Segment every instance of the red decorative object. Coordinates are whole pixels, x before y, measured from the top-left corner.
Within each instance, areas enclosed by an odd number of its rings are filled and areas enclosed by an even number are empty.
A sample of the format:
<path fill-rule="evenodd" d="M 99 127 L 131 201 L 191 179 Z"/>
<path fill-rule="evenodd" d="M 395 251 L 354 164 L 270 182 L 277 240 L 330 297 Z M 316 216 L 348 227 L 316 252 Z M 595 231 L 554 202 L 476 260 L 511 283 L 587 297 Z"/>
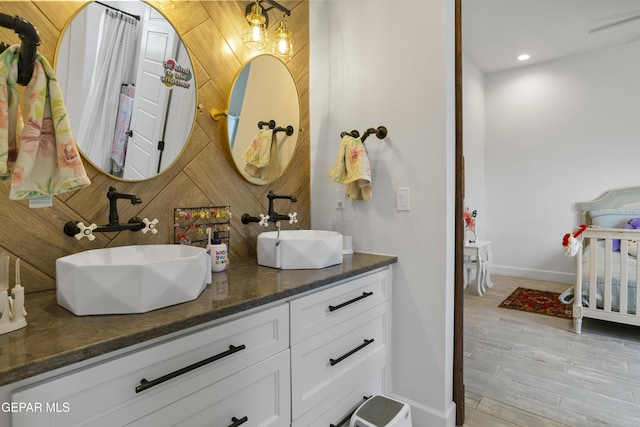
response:
<path fill-rule="evenodd" d="M 568 233 L 563 236 L 563 246 L 568 246 L 570 237 L 576 238 L 586 230 L 587 226 L 583 224 L 579 226 L 579 230 L 572 234 Z"/>
<path fill-rule="evenodd" d="M 464 211 L 463 216 L 464 216 L 465 224 L 466 228 L 470 229 L 474 229 L 475 224 L 474 219 L 472 215 L 469 211 Z"/>

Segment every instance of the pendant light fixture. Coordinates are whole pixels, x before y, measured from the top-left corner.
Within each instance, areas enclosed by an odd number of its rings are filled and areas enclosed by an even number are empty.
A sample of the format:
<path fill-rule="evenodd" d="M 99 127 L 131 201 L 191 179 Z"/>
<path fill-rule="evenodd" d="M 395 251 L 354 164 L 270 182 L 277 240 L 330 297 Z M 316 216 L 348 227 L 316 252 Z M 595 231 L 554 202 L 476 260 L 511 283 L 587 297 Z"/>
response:
<path fill-rule="evenodd" d="M 277 57 L 286 62 L 292 57 L 293 51 L 292 40 L 292 36 L 291 31 L 287 29 L 286 17 L 283 16 L 279 24 L 278 28 L 275 32 L 274 41 L 272 45 L 272 54 Z"/>
<path fill-rule="evenodd" d="M 275 8 L 279 10 L 284 14 L 275 32 L 275 40 L 272 45 L 271 49 L 271 53 L 286 62 L 290 59 L 293 53 L 292 44 L 292 32 L 287 28 L 286 16 L 290 16 L 291 11 L 273 0 L 257 0 L 246 7 L 246 18 L 247 24 L 243 31 L 243 42 L 245 47 L 252 50 L 262 51 L 266 49 L 268 40 L 267 35 L 267 27 L 269 26 L 268 11 Z M 262 5 L 266 3 L 270 7 L 264 8 Z"/>
<path fill-rule="evenodd" d="M 266 28 L 268 18 L 260 5 L 258 0 L 254 4 L 250 5 L 250 10 L 246 15 L 247 25 L 244 29 L 243 34 L 243 42 L 246 47 L 253 50 L 264 50 L 268 42 Z"/>

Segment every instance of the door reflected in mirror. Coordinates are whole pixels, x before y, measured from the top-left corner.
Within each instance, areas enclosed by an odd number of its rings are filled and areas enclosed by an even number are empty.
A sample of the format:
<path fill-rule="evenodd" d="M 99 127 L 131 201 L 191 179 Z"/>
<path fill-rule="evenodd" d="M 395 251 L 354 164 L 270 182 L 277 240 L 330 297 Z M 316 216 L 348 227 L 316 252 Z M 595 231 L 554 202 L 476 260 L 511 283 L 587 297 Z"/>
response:
<path fill-rule="evenodd" d="M 103 172 L 120 179 L 135 181 L 151 178 L 165 170 L 175 161 L 183 150 L 192 130 L 196 108 L 196 86 L 191 61 L 184 45 L 173 27 L 160 12 L 142 1 L 106 1 L 87 3 L 67 24 L 57 49 L 55 64 L 69 119 L 77 144 L 86 159 Z"/>
<path fill-rule="evenodd" d="M 298 139 L 300 120 L 300 108 L 298 92 L 294 79 L 287 67 L 280 59 L 270 55 L 259 55 L 243 66 L 236 77 L 231 93 L 227 110 L 227 130 L 228 142 L 234 163 L 239 173 L 248 181 L 257 185 L 264 185 L 273 182 L 283 174 L 294 156 Z"/>

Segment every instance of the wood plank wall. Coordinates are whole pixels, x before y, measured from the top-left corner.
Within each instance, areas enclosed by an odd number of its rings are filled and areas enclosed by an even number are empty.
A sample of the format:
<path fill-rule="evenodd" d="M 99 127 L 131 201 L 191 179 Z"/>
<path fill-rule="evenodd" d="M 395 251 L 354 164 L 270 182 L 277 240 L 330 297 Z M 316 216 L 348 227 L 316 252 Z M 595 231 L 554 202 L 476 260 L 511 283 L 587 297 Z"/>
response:
<path fill-rule="evenodd" d="M 9 182 L 0 182 L 0 249 L 10 253 L 12 265 L 17 256 L 21 259 L 21 281 L 27 293 L 55 288 L 55 260 L 59 257 L 89 249 L 127 245 L 173 243 L 173 207 L 197 207 L 211 205 L 231 205 L 232 213 L 230 260 L 255 256 L 256 235 L 264 229 L 256 224 L 243 225 L 239 219 L 244 212 L 254 215 L 267 212 L 267 191 L 295 195 L 299 201 L 291 209 L 298 212 L 298 224 L 284 224 L 283 228 L 310 228 L 310 162 L 309 139 L 309 49 L 308 2 L 304 0 L 281 1 L 292 12 L 287 24 L 293 32 L 295 55 L 287 64 L 296 81 L 301 101 L 301 132 L 295 157 L 283 177 L 269 186 L 255 186 L 244 180 L 236 171 L 229 153 L 223 121 L 213 121 L 207 112 L 212 108 L 225 109 L 234 78 L 241 66 L 256 54 L 242 47 L 241 34 L 244 23 L 244 10 L 249 1 L 178 1 L 176 9 L 164 13 L 178 31 L 191 55 L 198 91 L 198 104 L 202 106 L 186 148 L 178 160 L 169 170 L 150 180 L 130 183 L 113 179 L 99 172 L 84 162 L 92 182 L 90 187 L 55 197 L 52 208 L 30 209 L 27 201 L 9 201 Z M 0 2 L 0 12 L 21 17 L 36 25 L 42 40 L 39 50 L 53 65 L 58 40 L 68 21 L 85 2 L 34 1 Z M 158 233 L 145 235 L 139 232 L 99 233 L 93 243 L 84 238 L 79 242 L 63 233 L 63 225 L 70 220 L 101 224 L 108 223 L 108 201 L 105 195 L 110 185 L 116 186 L 118 191 L 136 193 L 144 200 L 141 205 L 131 205 L 123 200 L 118 204 L 121 221 L 135 216 L 159 219 Z M 10 30 L 0 29 L 0 40 L 12 44 L 20 42 L 17 35 Z M 270 36 L 277 26 L 279 15 L 270 14 Z M 13 283 L 14 272 L 12 267 L 9 280 Z M 284 202 L 283 213 L 289 208 L 288 202 Z"/>

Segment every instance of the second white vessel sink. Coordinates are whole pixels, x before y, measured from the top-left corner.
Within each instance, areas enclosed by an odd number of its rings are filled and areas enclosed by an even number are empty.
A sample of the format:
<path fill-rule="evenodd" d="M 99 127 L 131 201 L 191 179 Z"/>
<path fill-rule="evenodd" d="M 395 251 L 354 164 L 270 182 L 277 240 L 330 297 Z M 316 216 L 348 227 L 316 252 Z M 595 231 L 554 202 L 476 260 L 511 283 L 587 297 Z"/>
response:
<path fill-rule="evenodd" d="M 77 315 L 121 314 L 141 313 L 196 299 L 211 280 L 210 258 L 205 249 L 192 246 L 168 245 L 137 245 L 90 250 L 63 257 L 56 260 L 57 303 Z"/>
<path fill-rule="evenodd" d="M 265 266 L 282 269 L 318 269 L 343 263 L 343 237 L 340 233 L 333 231 L 311 230 L 284 230 L 279 232 L 279 237 L 277 231 L 265 232 L 258 235 L 257 243 L 258 264 Z"/>

